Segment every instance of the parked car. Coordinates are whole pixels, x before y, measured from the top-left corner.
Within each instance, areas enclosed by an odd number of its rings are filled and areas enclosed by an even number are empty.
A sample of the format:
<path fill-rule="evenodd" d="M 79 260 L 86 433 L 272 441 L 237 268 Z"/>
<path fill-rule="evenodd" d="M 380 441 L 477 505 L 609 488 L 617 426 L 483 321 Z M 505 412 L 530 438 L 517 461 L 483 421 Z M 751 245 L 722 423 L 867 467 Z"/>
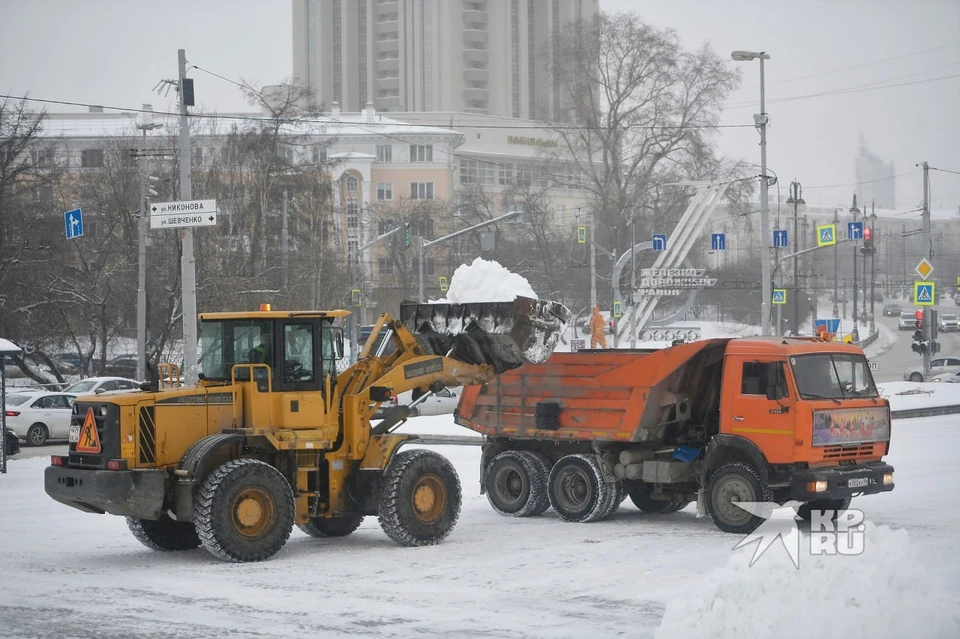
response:
<path fill-rule="evenodd" d="M 90 370 L 94 371 L 98 369 L 100 360 L 96 358 L 89 360 L 82 358 L 75 352 L 68 352 L 66 353 L 59 353 L 54 355 L 50 358 L 57 366 L 61 373 L 70 375 L 84 373 L 84 367 L 88 362 L 90 365 Z"/>
<path fill-rule="evenodd" d="M 948 357 L 934 359 L 931 362 L 931 379 L 960 371 L 960 358 Z M 903 378 L 905 381 L 918 382 L 924 381 L 923 370 L 922 365 L 907 368 L 904 373 Z"/>
<path fill-rule="evenodd" d="M 137 389 L 141 388 L 141 382 L 128 378 L 103 376 L 105 377 L 92 377 L 81 380 L 67 387 L 63 392 L 79 395 L 92 394 L 97 394 L 109 391 Z"/>
<path fill-rule="evenodd" d="M 434 394 L 412 409 L 411 417 L 447 414 L 452 414 L 458 405 L 461 386 L 450 389 L 443 389 Z M 399 404 L 406 405 L 412 402 L 412 391 L 407 391 L 382 404 L 374 414 L 373 419 L 382 419 L 391 409 Z"/>
<path fill-rule="evenodd" d="M 40 391 L 42 392 L 20 393 L 6 397 L 6 408 L 5 412 L 7 427 L 30 446 L 40 446 L 49 439 L 68 439 L 72 409 L 76 395 L 59 392 Z"/>
<path fill-rule="evenodd" d="M 106 374 L 130 378 L 135 377 L 137 370 L 137 359 L 136 355 L 122 355 L 114 358 L 108 361 L 103 369 Z"/>
<path fill-rule="evenodd" d="M 888 304 L 883 307 L 882 313 L 884 317 L 895 317 L 901 315 L 902 311 L 902 308 L 900 304 Z"/>
<path fill-rule="evenodd" d="M 941 332 L 953 332 L 960 331 L 960 323 L 956 314 L 942 314 L 939 316 L 938 327 Z"/>
<path fill-rule="evenodd" d="M 916 318 L 913 311 L 901 311 L 898 323 L 898 330 L 914 330 L 916 327 Z"/>

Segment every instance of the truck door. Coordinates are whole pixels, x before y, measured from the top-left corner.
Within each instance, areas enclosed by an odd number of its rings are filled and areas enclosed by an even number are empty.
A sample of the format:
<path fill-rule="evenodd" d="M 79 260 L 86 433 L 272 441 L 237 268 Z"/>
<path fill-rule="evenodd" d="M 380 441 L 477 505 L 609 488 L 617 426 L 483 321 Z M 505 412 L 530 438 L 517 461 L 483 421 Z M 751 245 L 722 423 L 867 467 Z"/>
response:
<path fill-rule="evenodd" d="M 748 439 L 755 443 L 770 463 L 789 463 L 793 461 L 794 438 L 795 402 L 786 383 L 785 362 L 774 360 L 728 360 L 721 412 L 721 431 Z"/>

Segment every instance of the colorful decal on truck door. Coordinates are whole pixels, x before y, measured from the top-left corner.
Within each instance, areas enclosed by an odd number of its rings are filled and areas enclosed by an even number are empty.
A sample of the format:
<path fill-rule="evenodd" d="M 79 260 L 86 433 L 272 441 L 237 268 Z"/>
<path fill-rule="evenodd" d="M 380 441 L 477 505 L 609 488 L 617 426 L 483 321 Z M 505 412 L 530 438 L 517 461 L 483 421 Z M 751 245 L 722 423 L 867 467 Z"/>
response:
<path fill-rule="evenodd" d="M 858 444 L 890 440 L 890 425 L 887 408 L 883 407 L 867 407 L 869 408 L 851 409 L 817 410 L 813 415 L 813 446 L 819 446 Z"/>

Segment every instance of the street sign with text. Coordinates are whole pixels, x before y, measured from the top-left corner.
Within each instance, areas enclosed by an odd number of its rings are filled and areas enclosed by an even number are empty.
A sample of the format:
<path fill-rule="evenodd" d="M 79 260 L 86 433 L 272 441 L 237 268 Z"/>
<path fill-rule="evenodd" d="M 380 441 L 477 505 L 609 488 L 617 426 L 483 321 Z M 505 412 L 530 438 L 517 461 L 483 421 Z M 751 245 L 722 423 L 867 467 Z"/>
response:
<path fill-rule="evenodd" d="M 217 224 L 217 208 L 216 199 L 202 200 L 158 203 L 150 205 L 150 229 L 156 229 L 213 226 Z"/>

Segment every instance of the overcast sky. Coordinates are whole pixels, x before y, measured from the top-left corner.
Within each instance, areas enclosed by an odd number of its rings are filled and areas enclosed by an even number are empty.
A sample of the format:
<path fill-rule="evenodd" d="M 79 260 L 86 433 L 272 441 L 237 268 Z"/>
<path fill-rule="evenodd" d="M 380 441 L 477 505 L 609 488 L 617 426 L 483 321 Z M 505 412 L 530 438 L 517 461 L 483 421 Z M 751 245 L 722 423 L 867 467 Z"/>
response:
<path fill-rule="evenodd" d="M 674 29 L 689 49 L 706 42 L 726 58 L 733 49 L 765 50 L 772 56 L 766 65 L 769 167 L 780 176 L 783 198 L 792 178 L 801 181 L 807 202 L 849 205 L 855 179 L 853 164 L 861 132 L 872 150 L 896 166 L 898 205 L 905 212 L 922 200 L 922 184 L 916 163 L 926 160 L 932 165 L 960 172 L 960 0 L 619 0 L 599 0 L 602 11 L 634 10 L 655 26 Z M 291 2 L 284 0 L 3 0 L 0 17 L 0 90 L 14 95 L 130 107 L 152 102 L 157 109 L 174 109 L 172 94 L 164 99 L 151 91 L 159 79 L 176 77 L 177 48 L 185 48 L 189 62 L 231 78 L 242 78 L 256 85 L 278 83 L 292 74 Z M 722 118 L 725 124 L 750 123 L 759 101 L 759 64 L 735 62 L 744 70 L 743 87 L 732 96 Z M 236 86 L 195 70 L 197 100 L 212 111 L 248 110 Z M 716 136 L 721 153 L 759 163 L 758 135 L 754 129 L 726 129 Z M 933 208 L 955 210 L 960 202 L 960 175 L 931 172 Z M 873 89 L 801 99 L 779 100 L 853 88 Z M 51 111 L 68 111 L 74 108 L 50 106 Z M 892 89 L 873 87 L 909 83 Z"/>

